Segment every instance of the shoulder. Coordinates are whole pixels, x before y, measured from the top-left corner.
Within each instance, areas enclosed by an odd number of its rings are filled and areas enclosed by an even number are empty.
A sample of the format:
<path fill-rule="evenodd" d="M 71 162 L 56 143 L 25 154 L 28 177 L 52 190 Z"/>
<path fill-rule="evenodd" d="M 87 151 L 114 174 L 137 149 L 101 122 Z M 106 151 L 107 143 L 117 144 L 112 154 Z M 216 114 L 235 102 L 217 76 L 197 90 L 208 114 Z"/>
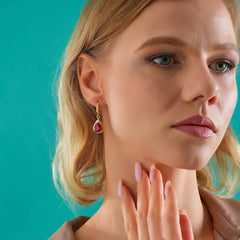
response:
<path fill-rule="evenodd" d="M 90 217 L 84 216 L 81 216 L 74 218 L 65 222 L 64 223 L 48 240 L 75 240 L 74 232 L 78 230 Z"/>
<path fill-rule="evenodd" d="M 199 187 L 199 192 L 202 200 L 206 206 L 212 218 L 215 231 L 217 231 L 220 235 L 224 237 L 224 239 L 239 239 L 240 237 L 240 200 L 234 199 L 223 198 L 206 190 L 200 189 Z"/>

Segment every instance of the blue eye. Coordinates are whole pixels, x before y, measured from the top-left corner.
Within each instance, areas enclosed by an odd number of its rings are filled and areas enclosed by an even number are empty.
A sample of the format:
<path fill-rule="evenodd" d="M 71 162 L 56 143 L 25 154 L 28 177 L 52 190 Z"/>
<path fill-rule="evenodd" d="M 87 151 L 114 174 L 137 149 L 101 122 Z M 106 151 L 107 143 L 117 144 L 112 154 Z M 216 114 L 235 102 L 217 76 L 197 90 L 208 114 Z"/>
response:
<path fill-rule="evenodd" d="M 170 65 L 176 65 L 175 56 L 173 55 L 159 55 L 157 56 L 152 57 L 146 61 L 150 62 L 149 63 L 158 67 L 168 67 L 168 68 L 172 66 Z M 229 73 L 236 69 L 236 65 L 231 61 L 220 61 L 218 62 L 212 63 L 216 65 L 216 72 L 220 74 Z M 227 70 L 228 69 L 230 70 Z"/>

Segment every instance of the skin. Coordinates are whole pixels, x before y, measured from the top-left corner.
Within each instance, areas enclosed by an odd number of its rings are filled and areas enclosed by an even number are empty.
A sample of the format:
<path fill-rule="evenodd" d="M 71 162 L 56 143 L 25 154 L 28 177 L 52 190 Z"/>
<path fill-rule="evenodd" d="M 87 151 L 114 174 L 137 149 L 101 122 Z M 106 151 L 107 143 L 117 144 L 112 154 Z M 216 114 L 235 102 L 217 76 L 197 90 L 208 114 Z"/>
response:
<path fill-rule="evenodd" d="M 202 201 L 199 194 L 196 176 L 196 171 L 206 166 L 222 140 L 235 108 L 237 100 L 236 71 L 220 63 L 232 61 L 237 66 L 240 56 L 232 50 L 213 49 L 214 44 L 230 42 L 237 46 L 235 34 L 230 16 L 224 4 L 219 0 L 161 0 L 153 3 L 149 6 L 119 35 L 106 56 L 96 60 L 85 54 L 81 54 L 79 58 L 78 74 L 79 82 L 84 98 L 91 104 L 95 106 L 99 101 L 104 128 L 106 175 L 106 188 L 103 204 L 94 216 L 81 227 L 75 234 L 77 239 L 161 239 L 156 237 L 156 232 L 161 233 L 158 222 L 166 222 L 164 240 L 175 239 L 181 239 L 179 228 L 189 229 L 189 236 L 182 239 L 191 239 L 191 228 L 195 239 L 213 239 L 213 232 L 212 219 Z M 217 131 L 213 136 L 207 138 L 195 137 L 172 128 L 174 124 L 197 114 L 211 118 L 215 124 Z M 187 47 L 178 46 L 160 43 L 137 50 L 145 41 L 156 36 L 169 36 L 181 39 L 187 42 Z M 148 214 L 153 206 L 164 212 L 164 216 L 160 214 L 157 221 L 152 221 Z M 151 64 L 145 60 L 160 54 L 176 54 L 173 59 L 154 58 L 155 65 Z M 142 165 L 142 177 L 140 181 L 136 182 L 134 166 L 137 161 Z M 149 182 L 150 167 L 154 164 L 156 168 L 156 179 L 155 184 Z M 164 196 L 164 185 L 169 179 L 172 184 L 171 190 L 168 198 Z M 179 222 L 179 209 L 186 209 L 189 218 Z M 124 183 L 123 196 L 119 199 L 118 192 L 118 183 L 120 179 Z M 160 205 L 151 205 L 152 201 L 158 202 Z M 133 227 L 126 232 L 126 225 Z M 167 62 L 168 66 L 162 66 Z M 174 235 L 170 236 L 171 231 Z"/>

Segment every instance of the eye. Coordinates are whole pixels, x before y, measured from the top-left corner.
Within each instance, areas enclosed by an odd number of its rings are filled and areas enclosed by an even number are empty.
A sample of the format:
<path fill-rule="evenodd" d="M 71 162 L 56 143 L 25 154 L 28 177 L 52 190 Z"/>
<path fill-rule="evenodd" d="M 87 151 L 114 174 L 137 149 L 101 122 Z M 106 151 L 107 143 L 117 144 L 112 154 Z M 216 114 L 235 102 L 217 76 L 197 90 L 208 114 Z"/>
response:
<path fill-rule="evenodd" d="M 174 56 L 170 55 L 157 55 L 159 56 L 152 57 L 148 60 L 149 62 L 150 63 L 154 65 L 167 66 L 168 66 L 174 63 Z"/>
<path fill-rule="evenodd" d="M 151 64 L 160 67 L 171 67 L 171 65 L 176 65 L 176 61 L 175 60 L 176 56 L 175 55 L 163 54 L 165 55 L 160 55 L 154 56 L 146 60 Z M 233 72 L 235 70 L 236 66 L 232 61 L 220 61 L 213 63 L 217 66 L 215 68 L 217 73 L 221 74 Z M 230 70 L 227 70 L 228 69 Z"/>
<path fill-rule="evenodd" d="M 235 64 L 231 62 L 221 61 L 219 62 L 214 63 L 216 66 L 217 72 L 224 73 L 233 71 L 236 66 Z M 229 69 L 229 71 L 226 70 Z"/>

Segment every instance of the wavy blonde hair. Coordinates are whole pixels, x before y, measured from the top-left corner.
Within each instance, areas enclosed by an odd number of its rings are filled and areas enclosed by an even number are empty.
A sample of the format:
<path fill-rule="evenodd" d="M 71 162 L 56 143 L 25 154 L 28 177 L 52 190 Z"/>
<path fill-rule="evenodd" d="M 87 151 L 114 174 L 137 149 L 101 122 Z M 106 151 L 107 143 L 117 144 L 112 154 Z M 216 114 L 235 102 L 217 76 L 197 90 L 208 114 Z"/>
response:
<path fill-rule="evenodd" d="M 104 142 L 102 134 L 94 134 L 92 127 L 96 119 L 95 108 L 84 99 L 79 86 L 77 71 L 77 61 L 80 54 L 84 52 L 95 58 L 103 56 L 107 51 L 119 33 L 127 27 L 153 0 L 88 0 L 80 16 L 74 31 L 64 53 L 58 85 L 58 122 L 57 147 L 52 166 L 54 184 L 61 196 L 70 203 L 77 203 L 81 205 L 87 205 L 93 202 L 104 194 L 105 180 Z M 198 186 L 215 193 L 222 191 L 219 195 L 223 197 L 231 197 L 237 192 L 239 180 L 240 150 L 239 144 L 232 130 L 228 127 L 221 143 L 215 153 L 213 157 L 205 168 L 197 171 Z M 237 1 L 231 0 L 222 0 L 226 5 L 231 15 L 236 35 L 238 46 L 239 48 L 239 24 L 240 26 L 239 7 Z M 216 175 L 219 175 L 219 186 L 214 186 L 217 181 Z"/>

